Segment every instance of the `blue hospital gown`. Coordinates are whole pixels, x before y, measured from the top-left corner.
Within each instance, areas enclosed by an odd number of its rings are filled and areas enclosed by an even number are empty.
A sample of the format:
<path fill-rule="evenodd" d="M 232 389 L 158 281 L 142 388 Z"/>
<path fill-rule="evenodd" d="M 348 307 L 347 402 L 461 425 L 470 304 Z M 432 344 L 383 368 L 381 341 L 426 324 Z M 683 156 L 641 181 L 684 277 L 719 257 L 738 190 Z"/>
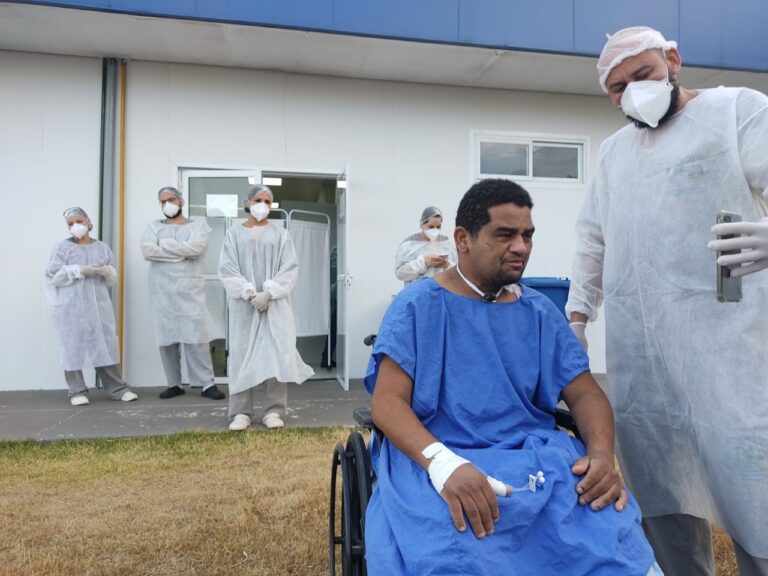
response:
<path fill-rule="evenodd" d="M 478 576 L 545 575 L 568 576 L 645 576 L 655 559 L 642 531 L 638 506 L 632 497 L 621 514 L 611 506 L 599 512 L 578 504 L 575 488 L 578 479 L 569 469 L 586 450 L 581 442 L 556 429 L 553 415 L 563 387 L 589 368 L 587 357 L 559 310 L 543 295 L 527 287 L 516 302 L 490 304 L 450 293 L 432 279 L 425 279 L 404 289 L 391 305 L 383 321 L 365 379 L 366 388 L 372 394 L 383 355 L 392 358 L 414 382 L 412 408 L 424 426 L 444 444 L 488 474 L 516 488 L 527 484 L 528 474 L 542 469 L 547 481 L 537 493 L 524 491 L 499 499 L 500 516 L 493 535 L 478 540 L 469 528 L 462 534 L 455 529 L 447 505 L 432 487 L 426 471 L 384 438 L 380 450 L 373 453 L 377 482 L 366 516 L 366 548 L 368 572 L 372 576 Z"/>

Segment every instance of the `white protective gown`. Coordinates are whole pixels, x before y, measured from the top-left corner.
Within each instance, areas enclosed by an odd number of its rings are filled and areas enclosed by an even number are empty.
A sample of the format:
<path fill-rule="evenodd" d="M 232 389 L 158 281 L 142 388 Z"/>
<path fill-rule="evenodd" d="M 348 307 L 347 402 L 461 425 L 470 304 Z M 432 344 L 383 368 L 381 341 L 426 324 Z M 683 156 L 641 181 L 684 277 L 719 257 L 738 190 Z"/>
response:
<path fill-rule="evenodd" d="M 447 255 L 449 262 L 448 269 L 457 263 L 457 254 L 453 241 L 441 234 L 436 242 L 423 241 L 419 232 L 406 238 L 400 245 L 397 251 L 395 273 L 398 279 L 402 280 L 406 285 L 423 277 L 431 277 L 448 268 L 426 267 L 425 257 L 432 255 Z"/>
<path fill-rule="evenodd" d="M 768 559 L 768 305 L 768 269 L 743 277 L 743 302 L 722 304 L 716 300 L 716 255 L 707 248 L 717 213 L 721 208 L 741 214 L 746 222 L 765 216 L 768 197 L 768 98 L 754 90 L 722 88 L 701 91 L 684 109 L 659 129 L 641 130 L 629 125 L 608 138 L 600 149 L 597 171 L 577 224 L 579 239 L 567 312 L 579 311 L 594 319 L 604 294 L 607 337 L 608 391 L 615 413 L 620 462 L 646 517 L 683 513 L 717 521 L 752 555 Z"/>
<path fill-rule="evenodd" d="M 165 346 L 177 343 L 200 344 L 209 342 L 206 318 L 205 286 L 203 274 L 204 258 L 210 230 L 206 222 L 189 220 L 184 224 L 178 225 L 168 224 L 164 221 L 156 221 L 147 226 L 141 240 L 141 246 L 144 259 L 151 261 L 149 275 L 150 301 L 158 346 Z"/>
<path fill-rule="evenodd" d="M 112 252 L 108 245 L 95 239 L 89 244 L 81 245 L 69 238 L 57 243 L 51 255 L 45 274 L 47 282 L 48 301 L 52 308 L 53 320 L 59 334 L 61 350 L 61 363 L 64 371 L 75 371 L 87 368 L 114 365 L 120 362 L 113 307 L 108 288 L 114 284 L 117 278 Z M 105 277 L 100 276 L 84 277 L 81 273 L 81 266 L 108 266 L 109 276 Z"/>
<path fill-rule="evenodd" d="M 279 381 L 301 383 L 314 374 L 312 369 L 303 362 L 296 348 L 295 325 L 290 295 L 298 277 L 298 262 L 292 239 L 287 231 L 269 223 L 256 241 L 251 235 L 249 229 L 242 225 L 233 226 L 228 232 L 222 248 L 219 266 L 219 275 L 226 290 L 229 307 L 230 325 L 229 387 L 231 393 L 238 393 L 258 385 L 272 377 Z M 251 294 L 267 290 L 273 295 L 266 312 L 258 312 L 246 298 Z"/>

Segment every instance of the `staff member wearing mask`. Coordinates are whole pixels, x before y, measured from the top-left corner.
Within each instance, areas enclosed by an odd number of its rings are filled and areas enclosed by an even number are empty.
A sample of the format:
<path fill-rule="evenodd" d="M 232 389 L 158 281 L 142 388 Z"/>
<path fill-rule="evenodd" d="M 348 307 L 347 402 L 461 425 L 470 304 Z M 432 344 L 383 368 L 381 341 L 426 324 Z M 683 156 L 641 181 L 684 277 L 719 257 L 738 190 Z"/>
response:
<path fill-rule="evenodd" d="M 112 252 L 108 245 L 90 237 L 89 233 L 93 226 L 86 212 L 82 208 L 74 207 L 63 212 L 72 237 L 57 242 L 51 255 L 45 274 L 49 290 L 49 300 L 52 306 L 54 323 L 60 336 L 61 360 L 69 390 L 69 401 L 74 406 L 89 405 L 88 390 L 81 371 L 85 368 L 94 367 L 105 389 L 112 399 L 126 402 L 138 399 L 122 378 L 119 363 L 119 350 L 115 327 L 114 313 L 108 288 L 114 284 L 117 278 Z"/>
<path fill-rule="evenodd" d="M 640 504 L 648 536 L 665 575 L 714 575 L 710 520 L 722 525 L 732 538 L 741 575 L 768 576 L 768 386 L 768 270 L 768 153 L 768 97 L 751 89 L 722 87 L 695 91 L 678 85 L 681 61 L 676 45 L 651 28 L 635 27 L 619 31 L 609 38 L 598 61 L 599 85 L 632 122 L 602 142 L 596 172 L 577 223 L 578 239 L 567 310 L 574 330 L 585 344 L 584 323 L 595 318 L 604 297 L 607 348 L 608 394 L 614 409 L 621 467 Z M 716 255 L 709 250 L 727 250 L 746 248 L 742 255 L 720 256 L 719 264 L 733 266 L 732 275 L 743 276 L 743 301 L 723 304 L 716 299 Z M 713 226 L 720 208 L 739 213 L 745 223 Z M 733 240 L 713 240 L 713 234 L 737 234 Z"/>
<path fill-rule="evenodd" d="M 149 274 L 150 299 L 157 341 L 167 381 L 167 388 L 158 396 L 162 399 L 168 399 L 185 393 L 181 385 L 181 349 L 183 344 L 190 384 L 196 387 L 202 387 L 202 397 L 218 400 L 226 397 L 215 384 L 206 323 L 205 288 L 203 274 L 204 257 L 208 243 L 209 227 L 205 221 L 190 221 L 182 213 L 183 197 L 175 187 L 163 187 L 158 193 L 159 206 L 166 218 L 153 222 L 147 226 L 141 240 L 142 253 L 145 259 L 151 262 Z"/>
<path fill-rule="evenodd" d="M 303 362 L 297 350 L 293 310 L 290 296 L 298 276 L 298 261 L 291 236 L 284 228 L 270 223 L 267 219 L 273 200 L 272 191 L 265 186 L 253 186 L 246 192 L 245 211 L 250 214 L 247 222 L 232 227 L 228 232 L 222 248 L 219 266 L 219 275 L 227 293 L 230 317 L 229 396 L 230 430 L 241 431 L 248 428 L 254 415 L 254 387 L 262 385 L 266 387 L 266 400 L 261 423 L 268 428 L 279 428 L 284 426 L 283 416 L 287 406 L 287 382 L 301 383 L 314 374 L 312 369 Z"/>
<path fill-rule="evenodd" d="M 452 240 L 440 233 L 443 219 L 441 210 L 431 205 L 423 210 L 420 221 L 421 231 L 406 238 L 399 247 L 396 256 L 396 262 L 395 275 L 407 285 L 423 277 L 431 277 L 438 273 L 455 265 L 457 260 L 457 254 Z"/>

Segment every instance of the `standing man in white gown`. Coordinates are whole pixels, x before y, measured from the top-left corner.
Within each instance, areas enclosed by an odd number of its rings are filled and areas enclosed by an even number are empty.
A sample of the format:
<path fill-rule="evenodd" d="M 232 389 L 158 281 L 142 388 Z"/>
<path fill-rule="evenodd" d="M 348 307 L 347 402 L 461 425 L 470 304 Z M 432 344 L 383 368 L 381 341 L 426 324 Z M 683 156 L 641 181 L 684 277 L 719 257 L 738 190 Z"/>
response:
<path fill-rule="evenodd" d="M 182 213 L 183 197 L 175 187 L 162 187 L 157 194 L 160 208 L 165 218 L 148 224 L 140 242 L 144 258 L 150 262 L 149 280 L 150 300 L 157 341 L 167 381 L 167 388 L 158 396 L 162 399 L 169 399 L 186 393 L 181 385 L 181 354 L 183 346 L 190 385 L 202 388 L 202 396 L 214 400 L 226 398 L 214 382 L 214 373 L 210 353 L 206 317 L 205 287 L 203 273 L 204 256 L 208 245 L 209 228 L 206 222 L 189 220 Z"/>
<path fill-rule="evenodd" d="M 586 348 L 585 324 L 595 319 L 604 300 L 607 344 L 608 392 L 615 413 L 619 458 L 628 483 L 642 507 L 645 529 L 663 571 L 670 575 L 715 575 L 709 521 L 717 521 L 732 537 L 741 575 L 768 576 L 768 384 L 768 160 L 768 97 L 749 88 L 719 88 L 695 91 L 678 85 L 681 61 L 676 45 L 651 28 L 635 27 L 619 31 L 608 39 L 598 62 L 600 86 L 631 122 L 602 143 L 593 180 L 577 223 L 578 243 L 567 310 L 573 329 Z M 716 250 L 745 249 L 742 254 L 718 259 L 719 264 L 733 266 L 731 275 L 743 277 L 743 301 L 723 304 L 716 299 Z M 745 223 L 713 226 L 719 209 L 739 213 Z M 713 234 L 736 234 L 733 240 L 714 240 Z"/>

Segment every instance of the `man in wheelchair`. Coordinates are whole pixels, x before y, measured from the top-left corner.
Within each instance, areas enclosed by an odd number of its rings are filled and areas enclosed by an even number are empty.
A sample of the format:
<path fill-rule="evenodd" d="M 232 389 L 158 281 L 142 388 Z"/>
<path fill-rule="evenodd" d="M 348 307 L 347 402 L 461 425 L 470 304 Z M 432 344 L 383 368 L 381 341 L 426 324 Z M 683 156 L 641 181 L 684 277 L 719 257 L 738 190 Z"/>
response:
<path fill-rule="evenodd" d="M 506 180 L 485 180 L 474 185 L 460 201 L 454 236 L 459 255 L 458 266 L 407 286 L 392 303 L 379 330 L 365 382 L 372 397 L 372 418 L 385 437 L 373 454 L 377 483 L 366 513 L 366 555 L 370 575 L 476 575 L 639 576 L 660 573 L 640 525 L 640 510 L 625 489 L 614 465 L 614 428 L 610 404 L 590 374 L 587 356 L 559 310 L 544 295 L 518 285 L 530 255 L 534 230 L 531 198 L 521 186 Z M 553 415 L 560 398 L 568 405 L 585 443 L 556 428 Z"/>

